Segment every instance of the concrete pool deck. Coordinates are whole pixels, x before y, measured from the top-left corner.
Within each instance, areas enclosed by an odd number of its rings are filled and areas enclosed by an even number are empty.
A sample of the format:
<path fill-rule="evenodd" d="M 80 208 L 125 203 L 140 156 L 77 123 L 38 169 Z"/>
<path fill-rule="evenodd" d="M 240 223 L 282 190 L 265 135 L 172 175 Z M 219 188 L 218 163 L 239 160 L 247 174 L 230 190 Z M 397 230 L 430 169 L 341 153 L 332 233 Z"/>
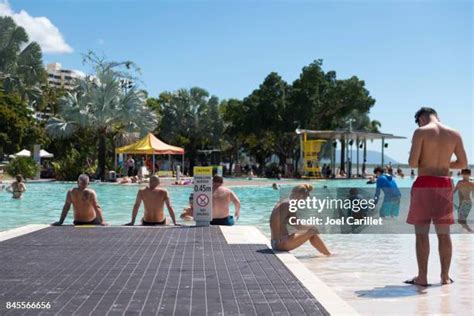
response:
<path fill-rule="evenodd" d="M 51 227 L 43 225 L 29 225 L 24 227 L 0 233 L 0 314 L 19 314 L 110 315 L 160 314 L 165 315 L 273 315 L 356 315 L 355 310 L 342 300 L 290 253 L 274 253 L 268 246 L 268 241 L 258 229 L 250 226 L 218 227 L 165 227 L 161 228 L 141 227 Z M 50 303 L 51 309 L 6 309 L 7 302 Z"/>

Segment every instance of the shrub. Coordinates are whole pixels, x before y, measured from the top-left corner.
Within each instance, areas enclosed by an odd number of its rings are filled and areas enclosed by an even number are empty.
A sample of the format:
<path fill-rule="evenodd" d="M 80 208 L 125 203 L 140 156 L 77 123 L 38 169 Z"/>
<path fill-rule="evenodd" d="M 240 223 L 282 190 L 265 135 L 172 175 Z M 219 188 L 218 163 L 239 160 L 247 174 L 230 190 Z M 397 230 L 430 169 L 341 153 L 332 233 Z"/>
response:
<path fill-rule="evenodd" d="M 67 156 L 62 159 L 55 162 L 52 162 L 52 166 L 57 179 L 67 181 L 73 181 L 77 180 L 78 176 L 83 173 L 91 175 L 95 174 L 96 166 L 92 166 L 86 167 L 86 160 L 77 150 L 73 149 L 67 154 Z"/>
<path fill-rule="evenodd" d="M 30 157 L 17 157 L 12 159 L 6 167 L 6 172 L 11 176 L 15 176 L 19 174 L 26 178 L 34 178 L 40 170 L 40 166 Z"/>

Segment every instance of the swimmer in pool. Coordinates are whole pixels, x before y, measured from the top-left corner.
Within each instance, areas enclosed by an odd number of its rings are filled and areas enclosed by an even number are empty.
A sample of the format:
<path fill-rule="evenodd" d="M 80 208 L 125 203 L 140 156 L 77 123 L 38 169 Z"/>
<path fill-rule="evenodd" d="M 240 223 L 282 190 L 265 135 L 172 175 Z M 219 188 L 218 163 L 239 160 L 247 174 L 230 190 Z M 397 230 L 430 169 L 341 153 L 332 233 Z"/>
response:
<path fill-rule="evenodd" d="M 184 219 L 185 220 L 193 220 L 193 193 L 191 193 L 188 200 L 189 204 L 187 208 L 184 208 L 183 212 L 181 213 L 180 218 Z"/>
<path fill-rule="evenodd" d="M 12 198 L 17 199 L 21 199 L 24 192 L 26 192 L 26 187 L 24 181 L 23 183 L 23 178 L 21 175 L 17 175 L 16 177 L 16 181 L 10 184 L 12 185 L 5 190 L 12 193 Z"/>
<path fill-rule="evenodd" d="M 309 193 L 314 188 L 308 184 L 302 184 L 293 188 L 289 198 L 277 203 L 273 209 L 270 217 L 271 239 L 271 243 L 272 249 L 282 251 L 289 251 L 294 249 L 309 241 L 313 247 L 317 249 L 321 253 L 325 255 L 330 255 L 330 253 L 326 246 L 320 237 L 318 232 L 315 228 L 297 227 L 300 231 L 296 233 L 289 234 L 287 227 L 290 223 L 290 218 L 296 216 L 289 209 L 290 203 L 289 199 L 303 200 L 309 197 Z"/>

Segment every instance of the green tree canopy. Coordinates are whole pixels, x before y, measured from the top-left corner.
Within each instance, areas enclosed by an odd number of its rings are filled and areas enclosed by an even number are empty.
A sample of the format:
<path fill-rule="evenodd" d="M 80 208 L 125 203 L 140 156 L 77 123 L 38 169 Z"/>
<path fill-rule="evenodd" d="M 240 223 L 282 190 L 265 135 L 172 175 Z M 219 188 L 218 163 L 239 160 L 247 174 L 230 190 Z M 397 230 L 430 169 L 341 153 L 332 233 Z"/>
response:
<path fill-rule="evenodd" d="M 224 127 L 219 106 L 219 99 L 215 96 L 210 96 L 209 92 L 199 87 L 194 87 L 190 89 L 181 89 L 174 92 L 164 92 L 159 96 L 160 110 L 162 119 L 159 131 L 160 136 L 168 142 L 184 147 L 192 167 L 197 156 L 197 150 L 204 149 L 216 149 L 220 148 L 220 143 Z"/>
<path fill-rule="evenodd" d="M 4 91 L 8 93 L 14 92 L 19 94 L 22 100 L 28 101 L 31 105 L 36 106 L 41 97 L 41 85 L 46 83 L 46 73 L 43 66 L 41 49 L 37 42 L 30 42 L 26 31 L 21 27 L 17 26 L 11 17 L 0 17 L 0 78 Z"/>
<path fill-rule="evenodd" d="M 36 143 L 42 143 L 45 136 L 42 129 L 33 118 L 32 113 L 27 106 L 25 102 L 21 101 L 20 97 L 14 94 L 7 94 L 0 90 L 0 153 L 13 154 L 24 148 L 30 149 Z"/>
<path fill-rule="evenodd" d="M 157 124 L 157 116 L 145 103 L 145 95 L 135 85 L 125 88 L 121 84 L 123 78 L 128 75 L 126 71 L 120 70 L 123 65 L 127 70 L 132 66 L 132 62 L 108 62 L 90 53 L 86 58 L 94 66 L 95 74 L 76 81 L 76 89 L 72 92 L 68 92 L 61 100 L 59 115 L 50 119 L 46 127 L 47 132 L 54 138 L 69 138 L 80 128 L 91 130 L 98 139 L 98 175 L 102 180 L 105 176 L 106 156 L 107 152 L 106 143 L 107 137 L 120 132 L 142 131 L 142 134 L 155 128 Z"/>

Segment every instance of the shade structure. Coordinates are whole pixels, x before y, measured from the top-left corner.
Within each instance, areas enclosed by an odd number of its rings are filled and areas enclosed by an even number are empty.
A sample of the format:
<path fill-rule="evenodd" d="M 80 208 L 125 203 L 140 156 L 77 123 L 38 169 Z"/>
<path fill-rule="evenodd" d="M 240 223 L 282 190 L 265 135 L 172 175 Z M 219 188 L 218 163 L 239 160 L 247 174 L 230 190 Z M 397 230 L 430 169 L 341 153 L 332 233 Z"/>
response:
<path fill-rule="evenodd" d="M 13 155 L 11 155 L 9 156 L 13 158 L 16 157 L 31 157 L 31 152 L 29 150 L 25 149 L 24 149 L 19 152 Z"/>
<path fill-rule="evenodd" d="M 122 147 L 116 148 L 115 152 L 118 154 L 157 154 L 155 155 L 164 154 L 171 154 L 169 155 L 177 154 L 181 155 L 184 154 L 184 149 L 179 147 L 167 144 L 160 140 L 151 133 L 148 133 L 145 137 L 134 143 Z"/>
<path fill-rule="evenodd" d="M 31 153 L 29 150 L 25 149 L 24 149 L 19 152 L 13 155 L 10 155 L 10 158 L 21 157 L 31 157 Z M 54 154 L 50 153 L 43 149 L 41 149 L 40 152 L 40 158 L 53 158 L 54 156 Z"/>
<path fill-rule="evenodd" d="M 41 149 L 40 152 L 40 157 L 43 158 L 53 158 L 54 156 L 54 154 L 50 153 L 43 149 Z"/>

